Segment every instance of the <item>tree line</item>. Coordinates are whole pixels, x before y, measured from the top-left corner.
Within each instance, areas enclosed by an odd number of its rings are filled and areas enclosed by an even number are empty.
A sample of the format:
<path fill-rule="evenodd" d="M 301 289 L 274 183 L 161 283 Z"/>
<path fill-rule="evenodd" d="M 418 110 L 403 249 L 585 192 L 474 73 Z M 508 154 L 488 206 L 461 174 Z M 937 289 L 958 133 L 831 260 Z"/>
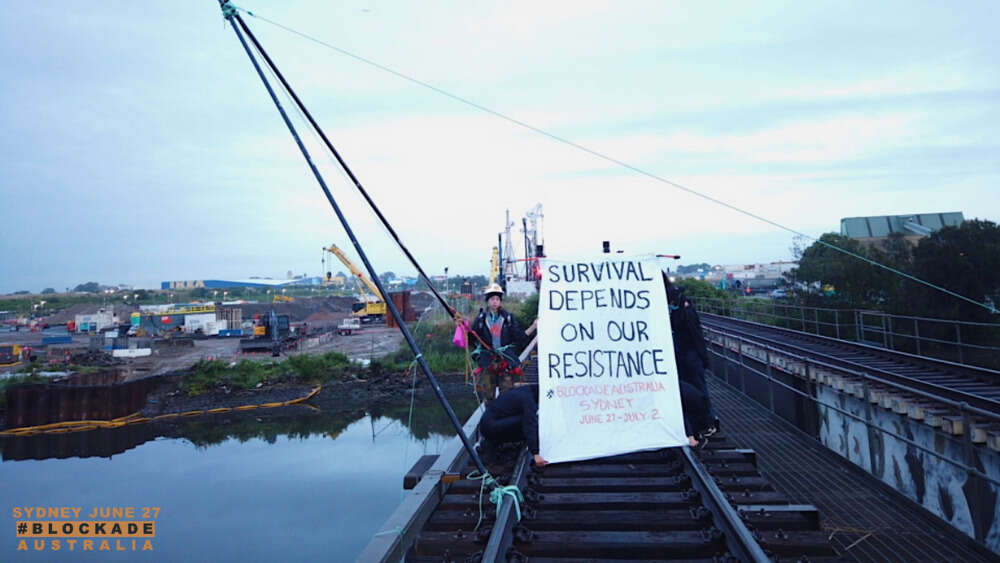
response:
<path fill-rule="evenodd" d="M 954 297 L 898 274 L 847 255 L 819 242 L 815 242 L 806 248 L 797 250 L 798 267 L 785 275 L 796 289 L 796 296 L 804 305 L 840 308 L 871 308 L 902 315 L 946 318 L 982 322 L 1000 322 L 1000 316 L 985 308 Z M 1000 307 L 1000 227 L 992 221 L 973 219 L 956 226 L 947 226 L 921 239 L 915 246 L 899 234 L 893 233 L 881 243 L 868 245 L 836 233 L 824 233 L 819 240 L 851 252 L 992 307 Z M 832 285 L 835 291 L 828 295 L 817 289 L 826 284 Z"/>

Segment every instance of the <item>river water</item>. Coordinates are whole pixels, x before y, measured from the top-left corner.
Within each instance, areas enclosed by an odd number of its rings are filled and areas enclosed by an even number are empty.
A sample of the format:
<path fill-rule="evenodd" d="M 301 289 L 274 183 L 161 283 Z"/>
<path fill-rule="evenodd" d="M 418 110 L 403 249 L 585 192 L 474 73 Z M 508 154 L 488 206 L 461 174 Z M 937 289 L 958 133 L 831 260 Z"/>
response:
<path fill-rule="evenodd" d="M 411 417 L 408 400 L 393 404 L 329 413 L 300 406 L 283 408 L 281 412 L 202 417 L 166 425 L 141 424 L 117 429 L 58 435 L 0 439 L 0 502 L 6 515 L 0 517 L 0 560 L 42 561 L 203 561 L 352 561 L 402 500 L 402 476 L 422 454 L 438 454 L 454 433 L 442 408 L 434 401 L 418 401 Z M 99 539 L 87 550 L 79 538 L 71 549 L 67 538 L 60 541 L 58 552 L 52 537 L 37 552 L 34 538 L 25 542 L 26 551 L 20 551 L 15 522 L 36 518 L 15 515 L 15 507 L 79 507 L 80 516 L 68 519 L 86 521 L 94 507 L 135 507 L 137 521 L 146 506 L 155 517 L 155 537 L 149 539 L 152 550 L 143 551 L 144 541 L 110 540 L 104 552 Z M 466 420 L 476 405 L 472 397 L 451 401 L 461 421 Z"/>

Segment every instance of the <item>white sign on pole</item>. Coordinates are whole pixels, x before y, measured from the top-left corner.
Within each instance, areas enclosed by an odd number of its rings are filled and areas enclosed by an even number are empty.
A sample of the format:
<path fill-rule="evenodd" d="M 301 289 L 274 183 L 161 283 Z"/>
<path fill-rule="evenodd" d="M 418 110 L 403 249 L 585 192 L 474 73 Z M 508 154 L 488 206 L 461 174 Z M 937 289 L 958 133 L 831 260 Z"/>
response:
<path fill-rule="evenodd" d="M 543 258 L 539 305 L 538 365 L 540 390 L 539 421 L 540 455 L 550 462 L 564 462 L 687 444 L 666 300 L 660 268 L 655 258 L 600 255 L 598 259 L 567 262 Z"/>

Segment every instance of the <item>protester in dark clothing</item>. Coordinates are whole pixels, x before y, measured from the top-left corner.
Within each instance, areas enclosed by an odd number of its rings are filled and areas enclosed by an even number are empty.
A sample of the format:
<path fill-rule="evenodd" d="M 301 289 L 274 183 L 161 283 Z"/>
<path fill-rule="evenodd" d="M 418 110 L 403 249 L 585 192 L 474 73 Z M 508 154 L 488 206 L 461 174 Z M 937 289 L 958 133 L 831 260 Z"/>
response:
<path fill-rule="evenodd" d="M 511 372 L 520 370 L 519 352 L 528 344 L 529 338 L 537 326 L 537 321 L 533 322 L 526 330 L 522 330 L 514 317 L 502 307 L 503 289 L 497 284 L 492 284 L 483 292 L 486 298 L 487 308 L 479 312 L 472 325 L 471 329 L 486 346 L 481 345 L 477 359 L 479 373 L 487 400 L 492 400 L 494 388 L 498 386 L 503 390 L 509 389 L 512 384 Z"/>
<path fill-rule="evenodd" d="M 485 369 L 495 358 L 494 353 L 498 355 L 499 359 L 507 361 L 510 367 L 517 367 L 520 363 L 518 356 L 519 352 L 528 342 L 528 338 L 536 328 L 535 322 L 526 330 L 522 330 L 517 321 L 502 305 L 503 289 L 497 284 L 493 284 L 484 291 L 487 304 L 487 308 L 479 312 L 472 325 L 472 329 L 482 340 L 490 346 L 491 350 L 484 349 L 478 359 L 479 366 Z M 511 347 L 505 350 L 499 350 L 507 345 Z"/>
<path fill-rule="evenodd" d="M 682 394 L 682 404 L 684 401 L 684 384 L 690 385 L 696 393 L 687 392 L 689 398 L 687 402 L 691 409 L 685 407 L 686 420 L 690 420 L 696 431 L 705 435 L 710 435 L 719 429 L 719 423 L 712 406 L 705 379 L 705 370 L 710 364 L 706 345 L 698 314 L 691 302 L 684 294 L 682 288 L 672 284 L 667 275 L 663 273 L 663 281 L 668 301 L 673 342 Z"/>
<path fill-rule="evenodd" d="M 538 466 L 547 465 L 547 461 L 539 455 L 538 420 L 538 399 L 539 389 L 538 385 L 527 385 L 517 387 L 502 394 L 487 405 L 479 426 L 481 435 L 494 446 L 504 443 L 525 441 Z"/>
<path fill-rule="evenodd" d="M 665 282 L 670 308 L 671 323 L 676 346 L 688 351 L 694 366 L 700 364 L 702 370 L 710 368 L 709 358 L 699 316 L 690 299 L 683 293 L 683 289 L 673 285 L 667 277 Z"/>
<path fill-rule="evenodd" d="M 700 445 L 705 437 L 706 432 L 712 425 L 712 419 L 710 418 L 705 396 L 694 386 L 683 380 L 678 380 L 686 435 L 695 440 L 691 445 Z"/>

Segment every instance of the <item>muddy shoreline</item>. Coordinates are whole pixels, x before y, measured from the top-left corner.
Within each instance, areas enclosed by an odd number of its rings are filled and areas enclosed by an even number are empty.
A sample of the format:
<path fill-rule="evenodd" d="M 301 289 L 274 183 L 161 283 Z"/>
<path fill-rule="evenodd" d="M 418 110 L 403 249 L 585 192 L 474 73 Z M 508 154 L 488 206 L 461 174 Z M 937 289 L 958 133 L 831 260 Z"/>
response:
<path fill-rule="evenodd" d="M 418 374 L 415 384 L 410 374 L 381 373 L 363 378 L 352 376 L 344 380 L 324 382 L 320 392 L 303 404 L 268 408 L 259 408 L 251 410 L 257 417 L 286 416 L 293 410 L 314 408 L 326 412 L 343 412 L 365 410 L 409 400 L 411 387 L 414 391 L 414 399 L 420 401 L 437 401 L 437 397 L 425 376 Z M 217 389 L 194 396 L 187 395 L 183 383 L 188 372 L 184 370 L 159 377 L 160 381 L 149 392 L 138 416 L 150 418 L 167 414 L 177 414 L 215 409 L 285 402 L 307 396 L 316 388 L 315 384 L 284 382 L 265 384 L 256 389 L 242 390 Z M 465 383 L 464 373 L 434 374 L 446 397 L 473 397 L 472 387 Z M 7 429 L 5 411 L 0 409 L 0 430 Z M 203 414 L 199 417 L 220 417 L 222 414 Z M 195 420 L 200 416 L 192 416 L 183 420 Z"/>
<path fill-rule="evenodd" d="M 152 417 L 166 414 L 289 401 L 309 395 L 316 386 L 308 384 L 281 382 L 250 390 L 212 391 L 195 396 L 188 396 L 182 388 L 183 374 L 169 376 L 148 394 L 145 407 L 140 411 L 141 416 Z M 308 403 L 324 410 L 346 410 L 365 407 L 381 403 L 393 403 L 410 397 L 410 389 L 414 389 L 416 398 L 421 400 L 437 398 L 430 383 L 423 375 L 418 375 L 415 385 L 411 376 L 406 374 L 382 374 L 365 378 L 352 378 L 341 381 L 331 381 L 323 384 L 320 393 L 309 399 Z M 443 393 L 449 397 L 461 394 L 472 394 L 472 388 L 465 383 L 465 374 L 435 374 Z M 275 410 L 278 407 L 256 411 Z"/>

